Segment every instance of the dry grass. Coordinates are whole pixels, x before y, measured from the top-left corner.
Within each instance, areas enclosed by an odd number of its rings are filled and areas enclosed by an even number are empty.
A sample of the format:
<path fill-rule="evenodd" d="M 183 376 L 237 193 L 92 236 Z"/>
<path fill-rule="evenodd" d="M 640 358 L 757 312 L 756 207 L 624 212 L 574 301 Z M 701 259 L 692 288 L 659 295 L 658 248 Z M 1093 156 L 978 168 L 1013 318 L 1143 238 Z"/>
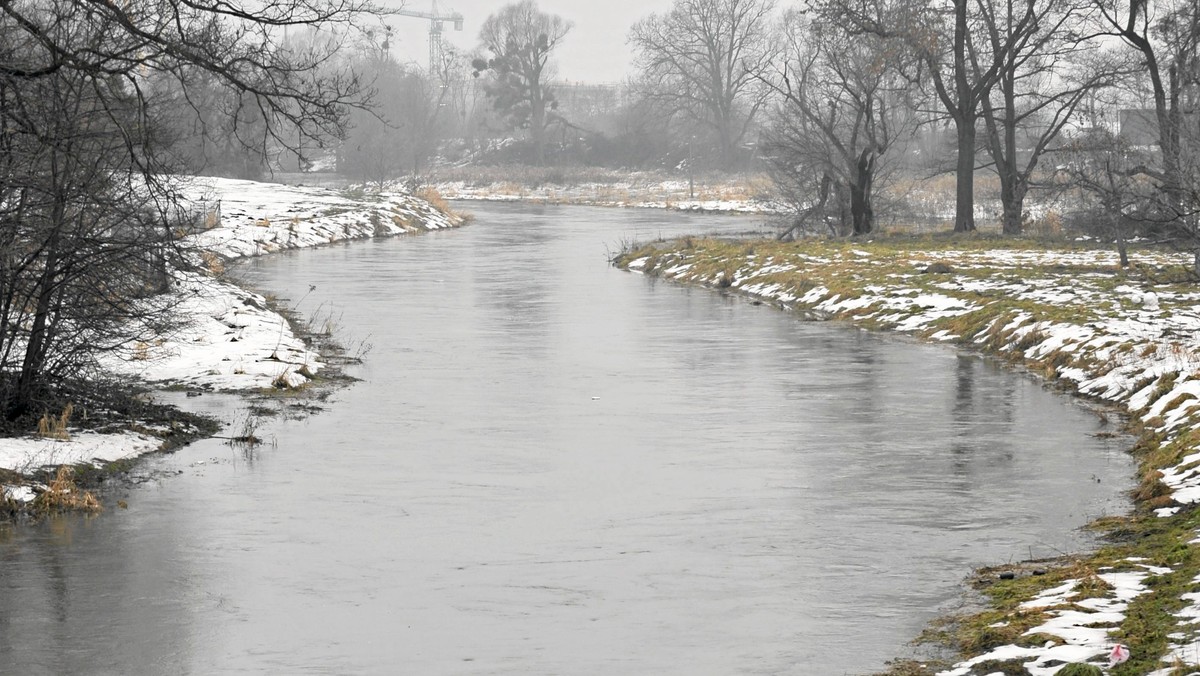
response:
<path fill-rule="evenodd" d="M 426 186 L 420 189 L 416 192 L 415 196 L 429 203 L 437 210 L 447 213 L 451 213 L 451 209 L 449 204 L 436 188 Z"/>
<path fill-rule="evenodd" d="M 415 192 L 415 196 L 427 202 L 436 210 L 453 218 L 459 219 L 460 222 L 467 223 L 473 220 L 473 216 L 468 213 L 454 210 L 445 198 L 441 195 L 439 191 L 432 187 L 427 186 Z M 411 225 L 407 223 L 407 217 L 401 226 L 411 230 Z"/>
<path fill-rule="evenodd" d="M 225 270 L 224 264 L 221 258 L 215 254 L 209 251 L 204 251 L 200 254 L 204 266 L 207 271 L 214 276 L 223 274 Z"/>
<path fill-rule="evenodd" d="M 271 386 L 276 389 L 281 390 L 295 389 L 291 384 L 288 377 L 290 370 L 285 368 L 282 372 L 275 376 L 271 382 Z"/>
<path fill-rule="evenodd" d="M 1027 232 L 1035 237 L 1046 238 L 1060 238 L 1063 234 L 1063 220 L 1061 214 L 1055 210 L 1048 210 L 1041 218 L 1035 219 L 1027 225 Z"/>
<path fill-rule="evenodd" d="M 629 172 L 593 167 L 571 166 L 564 167 L 519 165 L 485 166 L 480 164 L 466 167 L 450 167 L 440 168 L 430 173 L 428 179 L 436 182 L 443 181 L 451 182 L 460 181 L 469 185 L 484 185 L 508 183 L 514 187 L 552 185 L 564 186 L 585 183 L 613 183 L 617 177 L 627 180 Z"/>
<path fill-rule="evenodd" d="M 220 217 L 219 210 L 214 209 L 206 212 L 202 220 L 202 225 L 203 229 L 208 230 L 214 229 L 220 225 Z"/>
<path fill-rule="evenodd" d="M 42 438 L 68 441 L 70 437 L 67 431 L 67 426 L 70 418 L 73 412 L 73 405 L 69 403 L 58 417 L 52 416 L 48 413 L 44 414 L 38 421 L 38 426 L 37 435 Z"/>
<path fill-rule="evenodd" d="M 512 165 L 501 167 L 477 166 L 437 170 L 427 178 L 434 182 L 461 182 L 467 186 L 479 188 L 484 187 L 494 194 L 521 197 L 532 197 L 551 203 L 569 203 L 581 200 L 626 203 L 644 201 L 719 200 L 764 200 L 774 198 L 775 191 L 772 181 L 764 174 L 730 174 L 703 172 L 691 177 L 694 185 L 694 195 L 688 193 L 688 175 L 661 171 L 639 171 L 633 172 L 592 167 L 537 167 Z"/>
<path fill-rule="evenodd" d="M 74 478 L 74 468 L 64 465 L 59 467 L 54 477 L 49 484 L 48 488 L 34 500 L 33 507 L 35 511 L 43 514 L 66 511 L 100 512 L 103 508 L 95 496 L 89 491 L 83 490 L 78 487 Z"/>
<path fill-rule="evenodd" d="M 407 215 L 402 213 L 394 213 L 390 218 L 394 225 L 406 231 L 412 231 L 417 227 L 412 224 L 411 218 Z M 381 236 L 381 232 L 377 226 L 376 236 Z"/>

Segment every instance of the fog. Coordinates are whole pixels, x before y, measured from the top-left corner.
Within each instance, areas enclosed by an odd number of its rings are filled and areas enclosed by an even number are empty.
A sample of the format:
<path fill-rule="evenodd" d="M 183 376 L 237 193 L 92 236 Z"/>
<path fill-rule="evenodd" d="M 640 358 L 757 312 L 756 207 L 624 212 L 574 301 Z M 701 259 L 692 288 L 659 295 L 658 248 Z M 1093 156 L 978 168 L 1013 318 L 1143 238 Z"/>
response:
<path fill-rule="evenodd" d="M 670 0 L 616 0 L 600 3 L 583 0 L 539 0 L 538 5 L 543 11 L 560 15 L 574 24 L 569 35 L 555 52 L 559 79 L 576 82 L 597 83 L 620 82 L 631 72 L 630 52 L 625 42 L 631 25 L 648 14 L 667 11 L 671 5 Z M 461 13 L 464 18 L 463 31 L 454 31 L 451 23 L 444 24 L 442 41 L 468 53 L 477 46 L 479 29 L 485 19 L 506 4 L 495 0 L 454 0 L 435 4 L 439 14 Z M 387 20 L 395 31 L 392 52 L 397 59 L 425 65 L 428 61 L 428 42 L 429 22 L 423 19 L 408 17 L 394 17 Z M 412 0 L 403 4 L 406 10 L 429 12 L 433 0 Z M 401 6 L 397 0 L 380 0 L 380 5 L 388 8 Z"/>

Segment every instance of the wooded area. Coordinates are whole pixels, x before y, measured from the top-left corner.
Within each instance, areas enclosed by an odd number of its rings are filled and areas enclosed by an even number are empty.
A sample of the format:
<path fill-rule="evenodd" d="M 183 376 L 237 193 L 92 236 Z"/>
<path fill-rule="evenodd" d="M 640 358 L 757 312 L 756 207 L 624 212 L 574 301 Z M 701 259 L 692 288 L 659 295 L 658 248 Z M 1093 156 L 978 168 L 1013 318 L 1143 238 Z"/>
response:
<path fill-rule="evenodd" d="M 1020 235 L 1031 220 L 1026 198 L 1073 195 L 1070 220 L 1086 219 L 1127 237 L 1135 233 L 1158 238 L 1195 239 L 1197 115 L 1197 7 L 1190 1 L 1067 0 L 808 0 L 786 7 L 769 0 L 677 0 L 668 12 L 650 15 L 633 24 L 627 37 L 637 68 L 623 84 L 597 88 L 603 95 L 554 77 L 554 47 L 569 39 L 569 21 L 540 11 L 532 0 L 507 6 L 488 19 L 475 58 L 446 52 L 444 65 L 432 76 L 411 65 L 404 72 L 437 81 L 425 91 L 438 93 L 436 122 L 423 127 L 441 141 L 417 153 L 446 163 L 599 166 L 674 171 L 768 172 L 796 216 L 794 230 L 862 235 L 875 229 L 877 196 L 898 181 L 910 183 L 946 174 L 954 179 L 954 231 L 977 228 L 976 177 L 991 176 L 997 187 L 1003 233 Z M 341 168 L 362 178 L 395 179 L 368 171 L 369 162 Z M 413 161 L 408 176 L 418 179 L 429 158 Z M 398 131 L 416 123 L 403 116 L 393 116 Z"/>
<path fill-rule="evenodd" d="M 280 171 L 329 172 L 371 185 L 419 184 L 432 166 L 517 165 L 653 169 L 668 175 L 768 173 L 792 218 L 784 234 L 868 235 L 884 215 L 896 222 L 894 195 L 929 179 L 952 178 L 954 231 L 976 229 L 978 176 L 998 186 L 1000 229 L 1017 236 L 1045 214 L 1028 203 L 1055 199 L 1063 221 L 1120 246 L 1139 235 L 1193 252 L 1200 273 L 1200 57 L 1200 9 L 1190 0 L 809 0 L 784 7 L 771 0 L 681 0 L 632 24 L 627 37 L 636 71 L 621 85 L 572 84 L 556 69 L 555 51 L 571 39 L 571 22 L 524 0 L 501 7 L 483 22 L 474 52 L 438 44 L 427 67 L 391 58 L 389 12 L 364 0 L 277 0 L 252 4 L 166 0 L 120 4 L 95 0 L 17 0 L 0 3 L 0 160 L 5 168 L 0 189 L 0 409 L 7 420 L 29 414 L 46 384 L 87 374 L 95 354 L 161 333 L 169 271 L 190 264 L 181 242 L 198 218 L 179 201 L 172 177 L 197 173 L 255 179 Z"/>

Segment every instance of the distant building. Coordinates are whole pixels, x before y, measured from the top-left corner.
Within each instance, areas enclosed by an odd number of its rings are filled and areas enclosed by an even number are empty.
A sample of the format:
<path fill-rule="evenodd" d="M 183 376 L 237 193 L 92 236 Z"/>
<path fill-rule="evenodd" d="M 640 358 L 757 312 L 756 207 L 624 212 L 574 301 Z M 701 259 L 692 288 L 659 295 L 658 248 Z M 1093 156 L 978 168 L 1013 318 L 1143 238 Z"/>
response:
<path fill-rule="evenodd" d="M 624 101 L 625 92 L 624 87 L 614 84 L 592 84 L 561 82 L 552 82 L 551 86 L 558 105 L 557 112 L 568 121 L 578 124 L 586 124 L 615 113 Z"/>
<path fill-rule="evenodd" d="M 1147 108 L 1140 108 L 1136 109 L 1120 109 L 1120 123 L 1119 136 L 1131 145 L 1136 146 L 1155 146 L 1159 144 L 1159 127 L 1155 109 Z"/>

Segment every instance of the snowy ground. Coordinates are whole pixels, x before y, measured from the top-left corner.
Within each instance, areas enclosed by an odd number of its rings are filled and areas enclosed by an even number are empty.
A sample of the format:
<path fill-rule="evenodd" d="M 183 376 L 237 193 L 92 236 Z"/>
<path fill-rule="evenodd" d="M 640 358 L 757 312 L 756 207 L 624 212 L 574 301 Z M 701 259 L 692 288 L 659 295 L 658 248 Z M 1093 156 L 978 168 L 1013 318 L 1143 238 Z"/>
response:
<path fill-rule="evenodd" d="M 688 180 L 668 180 L 631 173 L 628 179 L 609 182 L 581 182 L 571 186 L 555 185 L 529 186 L 516 183 L 492 183 L 477 185 L 462 181 L 440 182 L 433 184 L 437 191 L 447 199 L 505 201 L 528 201 L 557 204 L 666 209 L 686 211 L 757 214 L 777 214 L 786 212 L 785 206 L 760 194 L 748 186 L 729 183 L 711 185 L 700 183 L 690 186 Z"/>
<path fill-rule="evenodd" d="M 625 268 L 681 281 L 736 290 L 787 309 L 1009 354 L 1083 393 L 1118 405 L 1161 439 L 1161 447 L 1191 448 L 1178 462 L 1161 470 L 1161 480 L 1171 495 L 1157 498 L 1155 514 L 1168 519 L 1200 500 L 1200 356 L 1200 293 L 1194 284 L 1153 284 L 1144 280 L 1169 267 L 1190 264 L 1189 256 L 1138 252 L 1134 260 L 1150 272 L 1143 278 L 1118 276 L 1116 253 L 1100 250 L 1029 250 L 992 248 L 926 251 L 884 247 L 739 245 L 705 242 L 686 247 L 651 247 L 627 256 Z M 1033 676 L 1055 674 L 1066 661 L 1088 661 L 1104 668 L 1129 601 L 1147 590 L 1139 581 L 1147 575 L 1169 574 L 1173 568 L 1157 568 L 1132 560 L 1098 574 L 1110 587 L 1102 598 L 1072 599 L 1070 583 L 1040 602 L 1052 619 L 1027 633 L 1057 636 L 1043 646 L 1007 645 L 953 667 L 942 676 L 997 674 L 986 662 L 1016 660 Z M 1200 577 L 1179 614 L 1179 628 L 1156 676 L 1166 676 L 1177 659 L 1185 665 L 1200 665 Z M 939 273 L 928 271 L 932 262 L 950 266 Z"/>
<path fill-rule="evenodd" d="M 148 343 L 140 343 L 106 359 L 104 367 L 116 375 L 197 390 L 251 391 L 274 387 L 300 387 L 324 367 L 318 354 L 309 350 L 280 314 L 271 310 L 266 299 L 207 273 L 177 272 L 172 292 L 177 315 L 190 319 L 175 332 Z M 425 201 L 403 194 L 358 194 L 322 188 L 309 188 L 218 178 L 195 179 L 185 193 L 199 215 L 198 232 L 190 237 L 204 266 L 220 269 L 227 260 L 347 240 L 412 233 L 457 226 L 462 220 L 437 210 Z M 70 441 L 49 440 L 35 437 L 0 439 L 0 468 L 25 472 L 49 465 L 120 459 L 158 449 L 162 440 L 139 434 L 99 434 L 68 430 Z M 0 490 L 13 499 L 33 499 L 27 490 L 0 486 Z"/>

